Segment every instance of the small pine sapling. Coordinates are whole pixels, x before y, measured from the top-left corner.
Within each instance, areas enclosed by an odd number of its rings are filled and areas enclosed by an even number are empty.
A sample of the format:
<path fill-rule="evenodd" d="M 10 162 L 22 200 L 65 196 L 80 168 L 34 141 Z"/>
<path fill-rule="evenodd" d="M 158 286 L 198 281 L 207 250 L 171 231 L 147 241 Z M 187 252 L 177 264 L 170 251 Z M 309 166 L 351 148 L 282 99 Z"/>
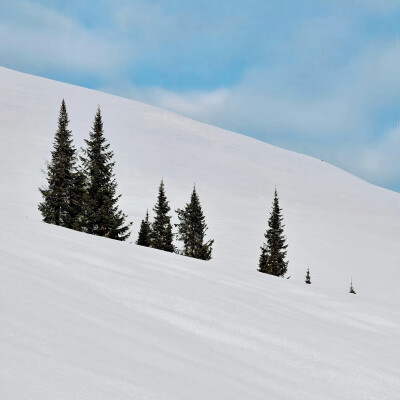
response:
<path fill-rule="evenodd" d="M 310 276 L 309 267 L 307 270 L 305 282 L 307 284 L 311 284 L 311 280 Z"/>
<path fill-rule="evenodd" d="M 351 278 L 351 283 L 349 293 L 353 294 L 357 294 L 356 293 L 352 284 L 352 280 Z"/>

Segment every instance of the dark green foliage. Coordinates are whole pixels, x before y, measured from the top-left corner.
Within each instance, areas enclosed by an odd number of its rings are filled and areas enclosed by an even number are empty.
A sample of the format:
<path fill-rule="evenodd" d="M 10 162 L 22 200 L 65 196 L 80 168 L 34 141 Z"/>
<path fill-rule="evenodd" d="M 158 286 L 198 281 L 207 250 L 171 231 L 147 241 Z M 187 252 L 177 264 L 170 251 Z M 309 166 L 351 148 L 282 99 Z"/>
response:
<path fill-rule="evenodd" d="M 309 267 L 307 270 L 305 282 L 307 284 L 311 284 L 311 280 L 310 276 Z"/>
<path fill-rule="evenodd" d="M 287 271 L 288 261 L 285 261 L 287 245 L 285 243 L 286 240 L 283 234 L 284 225 L 282 223 L 283 218 L 281 214 L 281 209 L 279 206 L 279 201 L 276 189 L 275 190 L 273 205 L 268 224 L 269 227 L 264 235 L 266 240 L 266 241 L 261 248 L 261 253 L 259 261 L 259 267 L 258 271 L 277 276 L 283 277 Z"/>
<path fill-rule="evenodd" d="M 117 184 L 114 178 L 113 169 L 115 162 L 112 161 L 113 156 L 113 152 L 108 150 L 110 145 L 106 141 L 103 130 L 103 126 L 100 108 L 99 107 L 96 113 L 92 130 L 89 136 L 89 140 L 85 140 L 87 147 L 84 151 L 84 157 L 82 157 L 83 166 L 87 181 L 87 195 L 85 203 L 85 230 L 87 233 L 123 241 L 127 239 L 130 235 L 129 228 L 132 223 L 125 223 L 126 217 L 118 207 L 118 201 L 121 195 L 116 195 Z"/>
<path fill-rule="evenodd" d="M 170 209 L 165 193 L 164 184 L 162 180 L 159 189 L 157 202 L 154 208 L 155 216 L 154 221 L 152 225 L 151 247 L 169 252 L 175 252 L 175 248 L 173 244 L 173 239 L 172 226 L 170 221 L 172 217 L 169 215 Z"/>
<path fill-rule="evenodd" d="M 82 231 L 85 229 L 84 206 L 87 202 L 86 179 L 84 172 L 80 170 L 77 170 L 73 177 L 71 189 L 71 199 L 70 208 L 71 228 L 78 231 Z"/>
<path fill-rule="evenodd" d="M 352 283 L 352 279 L 351 282 L 349 293 L 353 294 L 357 294 L 356 293 L 354 289 Z"/>
<path fill-rule="evenodd" d="M 151 245 L 151 225 L 149 221 L 149 215 L 147 210 L 145 220 L 142 220 L 138 237 L 136 244 L 141 246 L 150 247 Z"/>
<path fill-rule="evenodd" d="M 68 127 L 69 120 L 64 99 L 61 105 L 59 116 L 58 125 L 53 144 L 52 159 L 47 166 L 47 187 L 39 189 L 43 197 L 43 202 L 39 204 L 38 209 L 42 214 L 44 222 L 74 229 L 80 229 L 81 209 L 80 204 L 84 183 L 84 179 L 81 174 L 77 171 L 76 164 L 76 150 L 72 143 L 72 135 Z"/>
<path fill-rule="evenodd" d="M 178 209 L 177 211 L 179 222 L 176 226 L 178 227 L 178 232 L 177 236 L 179 240 L 183 242 L 183 249 L 182 254 L 186 256 L 204 260 L 211 260 L 212 246 L 214 240 L 210 240 L 206 243 L 204 243 L 204 238 L 208 228 L 205 222 L 205 218 L 203 214 L 200 202 L 195 188 L 193 188 L 190 203 L 186 204 L 185 210 Z"/>

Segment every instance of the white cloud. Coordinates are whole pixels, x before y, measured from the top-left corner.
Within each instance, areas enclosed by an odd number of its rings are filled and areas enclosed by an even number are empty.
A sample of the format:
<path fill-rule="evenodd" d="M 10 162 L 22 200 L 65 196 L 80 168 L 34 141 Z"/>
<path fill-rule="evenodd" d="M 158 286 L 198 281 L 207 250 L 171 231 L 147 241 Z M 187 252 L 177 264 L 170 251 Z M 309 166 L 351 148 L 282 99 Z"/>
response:
<path fill-rule="evenodd" d="M 123 52 L 117 43 L 104 39 L 104 35 L 100 35 L 95 31 L 87 29 L 75 21 L 50 9 L 38 4 L 17 0 L 0 6 L 0 36 L 6 40 L 0 40 L 0 52 L 3 60 L 2 64 L 17 67 L 22 67 L 33 72 L 61 70 L 65 72 L 90 73 L 101 75 L 117 68 L 121 64 Z"/>

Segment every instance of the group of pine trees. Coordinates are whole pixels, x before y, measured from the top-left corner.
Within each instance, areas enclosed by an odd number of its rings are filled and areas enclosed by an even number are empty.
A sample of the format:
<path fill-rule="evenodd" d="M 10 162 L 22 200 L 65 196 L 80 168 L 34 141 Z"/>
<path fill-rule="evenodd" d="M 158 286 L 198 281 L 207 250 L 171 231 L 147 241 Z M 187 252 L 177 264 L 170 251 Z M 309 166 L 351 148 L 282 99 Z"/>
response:
<path fill-rule="evenodd" d="M 154 221 L 150 223 L 148 211 L 146 213 L 145 219 L 141 221 L 141 226 L 136 244 L 170 252 L 176 252 L 186 256 L 203 260 L 210 260 L 212 255 L 212 246 L 215 240 L 209 240 L 205 243 L 205 235 L 208 228 L 206 224 L 205 219 L 197 192 L 194 186 L 190 201 L 183 210 L 180 209 L 176 210 L 180 224 L 175 224 L 178 230 L 176 236 L 183 244 L 183 250 L 177 250 L 173 243 L 173 237 L 169 203 L 166 196 L 164 183 L 162 180 L 158 192 L 157 202 L 153 210 L 155 214 Z"/>
<path fill-rule="evenodd" d="M 288 265 L 288 261 L 286 261 L 287 248 L 286 239 L 284 235 L 284 230 L 282 211 L 279 204 L 279 200 L 277 191 L 275 188 L 272 210 L 268 222 L 268 228 L 264 236 L 266 240 L 261 247 L 261 252 L 259 260 L 258 271 L 264 273 L 281 277 L 284 277 L 287 272 Z M 307 268 L 305 283 L 307 284 L 311 284 L 311 278 L 309 268 Z M 356 294 L 351 281 L 349 293 Z"/>
<path fill-rule="evenodd" d="M 132 223 L 126 223 L 126 216 L 118 207 L 117 203 L 120 197 L 116 192 L 117 185 L 113 172 L 113 152 L 109 150 L 109 145 L 104 136 L 102 117 L 100 107 L 96 112 L 92 129 L 89 135 L 89 139 L 85 140 L 86 147 L 83 151 L 83 156 L 79 157 L 73 144 L 72 133 L 68 128 L 69 120 L 64 99 L 61 105 L 57 129 L 54 141 L 51 162 L 47 164 L 47 187 L 39 189 L 44 200 L 38 206 L 44 222 L 61 226 L 99 236 L 120 240 L 125 240 L 130 236 L 129 228 Z"/>
<path fill-rule="evenodd" d="M 58 128 L 55 135 L 51 162 L 47 164 L 47 184 L 45 188 L 40 188 L 43 200 L 38 207 L 43 217 L 44 222 L 61 226 L 95 235 L 123 241 L 129 237 L 131 222 L 126 222 L 127 216 L 117 207 L 120 196 L 116 194 L 117 185 L 113 171 L 114 166 L 113 155 L 105 138 L 100 107 L 96 112 L 92 129 L 89 134 L 89 139 L 85 140 L 86 146 L 83 150 L 83 156 L 79 157 L 73 143 L 72 132 L 68 129 L 69 119 L 64 99 L 61 105 L 58 122 Z M 172 229 L 169 202 L 166 197 L 163 180 L 159 188 L 157 203 L 154 208 L 155 216 L 153 223 L 150 223 L 147 211 L 146 218 L 142 221 L 137 244 L 204 260 L 211 259 L 213 239 L 204 243 L 207 227 L 195 187 L 190 201 L 183 210 L 177 210 L 179 222 L 176 226 L 179 232 L 174 235 Z M 175 235 L 183 244 L 183 250 L 178 250 L 172 242 Z"/>
<path fill-rule="evenodd" d="M 95 235 L 123 241 L 129 237 L 131 222 L 126 222 L 127 217 L 119 208 L 117 204 L 120 196 L 116 194 L 117 185 L 113 171 L 114 166 L 113 155 L 105 138 L 100 107 L 96 112 L 92 129 L 89 134 L 83 154 L 80 158 L 73 144 L 72 133 L 68 128 L 69 120 L 64 99 L 61 105 L 58 122 L 58 126 L 53 144 L 52 159 L 47 165 L 47 187 L 39 189 L 44 199 L 38 206 L 44 222 L 61 226 Z M 205 241 L 207 227 L 198 195 L 194 186 L 189 203 L 184 208 L 176 210 L 179 223 L 175 225 L 178 233 L 173 234 L 169 203 L 166 196 L 164 183 L 162 180 L 158 190 L 157 202 L 154 208 L 154 221 L 150 223 L 148 210 L 142 222 L 136 244 L 203 260 L 211 260 L 213 240 Z M 272 208 L 268 222 L 268 228 L 264 236 L 266 240 L 261 247 L 261 254 L 259 259 L 258 272 L 284 277 L 287 272 L 288 264 L 286 260 L 287 248 L 282 215 L 277 190 L 275 190 Z M 173 244 L 174 236 L 183 243 L 183 250 L 178 250 Z M 310 272 L 308 267 L 304 283 L 311 284 Z M 351 281 L 350 293 L 356 294 Z"/>

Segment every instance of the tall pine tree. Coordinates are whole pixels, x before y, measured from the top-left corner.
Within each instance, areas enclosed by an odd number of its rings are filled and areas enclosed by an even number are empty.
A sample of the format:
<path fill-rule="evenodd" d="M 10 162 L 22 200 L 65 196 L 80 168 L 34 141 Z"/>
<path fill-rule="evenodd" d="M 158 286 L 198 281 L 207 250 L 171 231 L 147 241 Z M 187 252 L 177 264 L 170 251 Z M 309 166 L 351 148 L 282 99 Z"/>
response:
<path fill-rule="evenodd" d="M 208 242 L 204 243 L 205 234 L 208 229 L 205 220 L 198 195 L 194 186 L 191 198 L 190 203 L 186 204 L 185 210 L 178 209 L 177 211 L 179 222 L 176 226 L 178 227 L 178 232 L 177 236 L 179 240 L 183 242 L 183 249 L 182 254 L 186 256 L 204 260 L 210 260 L 212 253 L 212 247 L 214 240 L 209 240 Z"/>
<path fill-rule="evenodd" d="M 283 277 L 287 271 L 288 261 L 285 261 L 287 245 L 285 243 L 286 240 L 283 233 L 284 226 L 282 223 L 283 218 L 281 214 L 282 209 L 280 209 L 278 196 L 276 188 L 275 190 L 272 210 L 268 222 L 268 228 L 264 236 L 265 236 L 266 241 L 261 248 L 261 253 L 259 261 L 259 267 L 258 271 L 277 276 Z"/>
<path fill-rule="evenodd" d="M 77 158 L 76 150 L 72 143 L 72 135 L 68 127 L 69 120 L 65 102 L 63 99 L 59 113 L 58 126 L 53 143 L 52 160 L 47 166 L 47 187 L 39 189 L 43 197 L 43 201 L 39 204 L 38 209 L 42 214 L 44 222 L 74 229 L 81 230 L 80 222 L 82 213 L 81 204 L 82 197 L 84 193 L 84 178 L 77 170 L 76 164 Z"/>
<path fill-rule="evenodd" d="M 89 135 L 89 140 L 85 140 L 87 146 L 84 152 L 84 156 L 82 160 L 87 182 L 87 196 L 85 204 L 85 230 L 87 233 L 123 241 L 127 239 L 130 235 L 129 228 L 132 223 L 126 223 L 126 216 L 118 207 L 118 201 L 121 195 L 116 195 L 117 184 L 113 170 L 115 164 L 112 160 L 113 156 L 113 152 L 108 150 L 110 145 L 106 140 L 104 136 L 103 125 L 100 106 L 96 113 L 92 130 Z"/>
<path fill-rule="evenodd" d="M 141 222 L 140 230 L 138 236 L 136 243 L 138 245 L 149 247 L 151 246 L 151 225 L 149 221 L 149 217 L 148 210 L 147 210 L 145 219 Z"/>
<path fill-rule="evenodd" d="M 175 252 L 175 248 L 173 244 L 173 239 L 172 226 L 170 221 L 172 217 L 169 215 L 170 207 L 165 194 L 165 188 L 162 180 L 159 189 L 157 202 L 154 208 L 155 216 L 154 221 L 152 225 L 151 247 L 169 252 Z"/>

